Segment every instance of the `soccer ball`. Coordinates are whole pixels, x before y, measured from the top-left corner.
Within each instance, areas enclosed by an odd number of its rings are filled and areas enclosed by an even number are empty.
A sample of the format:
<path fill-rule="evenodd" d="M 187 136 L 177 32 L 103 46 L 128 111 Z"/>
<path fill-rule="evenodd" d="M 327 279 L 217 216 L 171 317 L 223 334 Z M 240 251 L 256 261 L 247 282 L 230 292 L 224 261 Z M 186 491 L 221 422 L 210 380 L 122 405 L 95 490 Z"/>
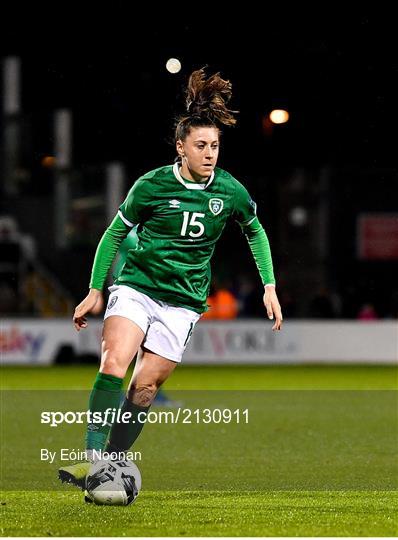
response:
<path fill-rule="evenodd" d="M 98 460 L 91 466 L 86 479 L 86 496 L 93 502 L 99 505 L 113 505 L 126 506 L 134 502 L 141 488 L 141 475 L 139 469 L 133 462 L 128 460 L 122 461 Z"/>

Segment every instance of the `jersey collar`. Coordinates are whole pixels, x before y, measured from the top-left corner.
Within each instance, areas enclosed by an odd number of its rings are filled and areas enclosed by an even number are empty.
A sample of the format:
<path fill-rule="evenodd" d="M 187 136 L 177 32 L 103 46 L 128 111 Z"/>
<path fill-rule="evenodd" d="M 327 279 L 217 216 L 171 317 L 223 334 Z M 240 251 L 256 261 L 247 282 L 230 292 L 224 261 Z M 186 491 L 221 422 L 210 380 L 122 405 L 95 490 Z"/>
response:
<path fill-rule="evenodd" d="M 186 182 L 182 177 L 179 171 L 179 164 L 177 161 L 173 166 L 173 172 L 177 180 L 182 184 L 188 189 L 203 190 L 207 188 L 212 182 L 214 178 L 215 174 L 213 170 L 211 174 L 208 181 L 204 184 L 197 183 L 191 182 Z"/>

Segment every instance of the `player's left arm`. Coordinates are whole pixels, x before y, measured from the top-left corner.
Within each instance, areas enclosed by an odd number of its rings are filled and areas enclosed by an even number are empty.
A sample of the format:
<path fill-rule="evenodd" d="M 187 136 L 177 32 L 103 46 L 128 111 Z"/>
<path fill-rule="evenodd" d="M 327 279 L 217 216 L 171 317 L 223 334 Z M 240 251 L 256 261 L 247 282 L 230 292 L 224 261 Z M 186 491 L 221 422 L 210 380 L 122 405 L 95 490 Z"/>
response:
<path fill-rule="evenodd" d="M 266 234 L 256 215 L 256 205 L 245 188 L 240 182 L 236 182 L 234 217 L 241 226 L 242 230 L 245 235 L 248 242 L 256 264 L 265 289 L 263 297 L 264 305 L 267 311 L 268 316 L 271 320 L 275 318 L 275 322 L 272 328 L 274 330 L 280 330 L 282 326 L 282 314 L 275 288 L 276 283 L 273 270 L 273 266 L 270 245 Z"/>
<path fill-rule="evenodd" d="M 248 225 L 242 225 L 242 229 L 246 237 L 255 261 L 264 286 L 265 291 L 263 296 L 263 300 L 268 316 L 271 320 L 275 318 L 275 322 L 272 328 L 274 330 L 280 330 L 282 326 L 282 316 L 281 307 L 276 292 L 275 279 L 273 271 L 273 266 L 270 246 L 267 235 L 257 217 L 255 217 Z"/>

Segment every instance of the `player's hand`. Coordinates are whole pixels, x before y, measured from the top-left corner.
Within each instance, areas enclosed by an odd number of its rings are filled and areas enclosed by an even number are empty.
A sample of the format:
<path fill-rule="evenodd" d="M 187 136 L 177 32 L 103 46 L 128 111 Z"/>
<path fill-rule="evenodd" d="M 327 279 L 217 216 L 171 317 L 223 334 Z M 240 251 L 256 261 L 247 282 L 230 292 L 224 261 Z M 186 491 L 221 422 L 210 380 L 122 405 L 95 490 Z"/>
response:
<path fill-rule="evenodd" d="M 73 323 L 77 331 L 81 331 L 79 330 L 87 327 L 87 320 L 85 315 L 90 312 L 98 312 L 102 308 L 103 303 L 102 292 L 96 289 L 90 289 L 89 293 L 84 299 L 75 309 L 73 319 Z M 100 309 L 98 309 L 98 303 L 102 305 L 100 305 Z"/>
<path fill-rule="evenodd" d="M 101 313 L 103 311 L 104 305 L 104 297 L 102 292 L 101 291 L 98 299 L 95 305 L 90 311 L 93 315 L 97 315 Z"/>
<path fill-rule="evenodd" d="M 271 330 L 281 330 L 282 326 L 282 316 L 281 307 L 279 303 L 275 289 L 275 287 L 271 286 L 265 287 L 265 292 L 263 298 L 264 305 L 267 311 L 268 318 L 272 320 L 275 316 L 275 322 Z"/>

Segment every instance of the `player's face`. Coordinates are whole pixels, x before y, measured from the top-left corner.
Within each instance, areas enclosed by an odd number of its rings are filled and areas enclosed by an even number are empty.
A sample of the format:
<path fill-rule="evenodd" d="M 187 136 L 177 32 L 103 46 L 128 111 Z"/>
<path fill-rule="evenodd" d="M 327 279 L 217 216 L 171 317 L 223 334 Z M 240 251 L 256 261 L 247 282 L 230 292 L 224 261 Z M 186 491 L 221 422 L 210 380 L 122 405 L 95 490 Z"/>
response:
<path fill-rule="evenodd" d="M 177 151 L 182 159 L 182 175 L 187 178 L 192 180 L 199 181 L 209 177 L 216 165 L 219 152 L 219 130 L 214 127 L 200 127 L 192 129 L 184 141 L 177 141 Z"/>

